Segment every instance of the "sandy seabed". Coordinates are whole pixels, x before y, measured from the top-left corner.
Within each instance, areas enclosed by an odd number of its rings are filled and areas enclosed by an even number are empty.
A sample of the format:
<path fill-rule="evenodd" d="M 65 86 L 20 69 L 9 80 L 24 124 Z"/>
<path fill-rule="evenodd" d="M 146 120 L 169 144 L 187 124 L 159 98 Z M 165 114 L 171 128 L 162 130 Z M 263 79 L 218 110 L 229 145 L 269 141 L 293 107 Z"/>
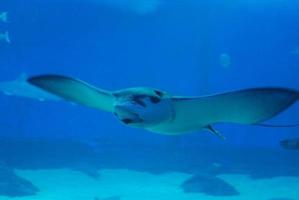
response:
<path fill-rule="evenodd" d="M 19 170 L 15 172 L 19 175 L 29 180 L 41 190 L 37 195 L 28 197 L 16 197 L 12 198 L 4 197 L 0 197 L 0 200 L 96 200 L 103 200 L 119 196 L 121 200 L 267 200 L 273 198 L 299 200 L 299 177 L 279 177 L 268 179 L 252 179 L 245 175 L 227 174 L 218 176 L 236 188 L 241 194 L 237 196 L 221 196 L 215 197 L 197 193 L 184 193 L 180 186 L 183 182 L 192 176 L 191 174 L 178 173 L 150 174 L 150 173 L 125 170 L 106 169 L 100 171 L 100 178 L 96 180 L 79 172 L 66 169 L 58 170 Z"/>

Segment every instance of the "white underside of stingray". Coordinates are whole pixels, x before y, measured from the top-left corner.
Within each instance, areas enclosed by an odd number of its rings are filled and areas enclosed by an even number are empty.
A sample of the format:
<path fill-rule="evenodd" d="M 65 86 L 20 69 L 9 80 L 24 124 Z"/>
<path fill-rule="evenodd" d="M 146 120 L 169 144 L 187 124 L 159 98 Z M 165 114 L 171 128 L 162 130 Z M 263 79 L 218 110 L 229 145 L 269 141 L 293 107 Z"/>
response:
<path fill-rule="evenodd" d="M 173 135 L 177 135 L 187 133 L 192 131 L 207 130 L 223 138 L 223 136 L 212 127 L 213 124 L 220 123 L 236 123 L 241 124 L 256 125 L 268 120 L 282 112 L 297 101 L 299 97 L 299 92 L 295 90 L 284 88 L 255 88 L 217 94 L 209 96 L 193 97 L 182 97 L 174 96 L 159 90 L 145 87 L 131 88 L 113 92 L 106 91 L 95 87 L 77 79 L 72 78 L 59 75 L 42 75 L 29 78 L 26 82 L 26 89 L 29 84 L 31 90 L 27 90 L 25 94 L 18 91 L 15 95 L 34 98 L 40 95 L 40 91 L 44 92 L 42 96 L 46 99 L 54 100 L 61 99 L 112 113 L 121 121 L 128 126 L 143 128 L 150 131 L 162 134 Z M 19 81 L 5 83 L 11 86 Z M 2 89 L 0 84 L 1 91 L 6 91 L 2 83 Z"/>

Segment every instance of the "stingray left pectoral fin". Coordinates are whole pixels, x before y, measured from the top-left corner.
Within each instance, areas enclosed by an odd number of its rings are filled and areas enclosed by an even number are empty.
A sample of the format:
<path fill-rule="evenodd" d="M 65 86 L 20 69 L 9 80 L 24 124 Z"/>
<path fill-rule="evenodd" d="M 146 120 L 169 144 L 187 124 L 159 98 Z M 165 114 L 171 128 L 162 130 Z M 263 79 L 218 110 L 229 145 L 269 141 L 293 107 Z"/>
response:
<path fill-rule="evenodd" d="M 84 105 L 90 107 L 110 112 L 113 112 L 113 108 L 115 99 L 114 95 L 110 92 L 99 89 L 84 82 L 74 78 L 58 75 L 42 75 L 38 76 L 35 76 L 27 79 L 27 82 L 50 93 L 72 102 Z"/>

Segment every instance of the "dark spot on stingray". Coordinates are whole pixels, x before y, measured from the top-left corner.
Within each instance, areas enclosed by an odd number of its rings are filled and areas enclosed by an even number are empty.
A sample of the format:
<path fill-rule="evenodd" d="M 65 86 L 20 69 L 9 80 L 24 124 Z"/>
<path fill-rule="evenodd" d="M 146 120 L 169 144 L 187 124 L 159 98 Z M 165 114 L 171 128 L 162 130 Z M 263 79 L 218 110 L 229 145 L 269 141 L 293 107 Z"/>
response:
<path fill-rule="evenodd" d="M 116 93 L 112 95 L 117 98 L 121 96 L 120 94 Z"/>
<path fill-rule="evenodd" d="M 154 90 L 154 91 L 158 96 L 162 97 L 163 95 L 163 93 L 162 92 L 158 90 Z"/>
<path fill-rule="evenodd" d="M 145 97 L 143 96 L 133 96 L 133 101 L 138 104 L 144 107 L 146 107 L 146 104 L 141 100 Z"/>
<path fill-rule="evenodd" d="M 202 193 L 213 196 L 232 196 L 239 195 L 239 193 L 233 186 L 221 179 L 217 177 L 204 175 L 195 175 L 189 179 L 184 182 L 181 186 L 184 192 L 187 193 Z"/>
<path fill-rule="evenodd" d="M 150 97 L 151 102 L 156 104 L 157 103 L 158 103 L 162 100 L 160 98 L 156 97 Z"/>
<path fill-rule="evenodd" d="M 129 124 L 133 122 L 133 120 L 131 119 L 122 119 L 122 122 L 126 124 Z"/>

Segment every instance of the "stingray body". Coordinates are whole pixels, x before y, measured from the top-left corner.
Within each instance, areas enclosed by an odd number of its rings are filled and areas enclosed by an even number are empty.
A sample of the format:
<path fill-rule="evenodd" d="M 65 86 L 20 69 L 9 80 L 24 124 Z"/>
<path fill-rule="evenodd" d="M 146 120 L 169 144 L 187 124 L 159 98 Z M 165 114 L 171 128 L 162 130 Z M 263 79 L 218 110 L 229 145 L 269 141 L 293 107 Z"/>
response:
<path fill-rule="evenodd" d="M 171 95 L 163 91 L 151 88 L 144 87 L 132 88 L 111 92 L 97 88 L 77 79 L 59 75 L 42 75 L 29 78 L 27 81 L 31 84 L 47 92 L 66 100 L 101 110 L 113 113 L 120 121 L 129 126 L 143 128 L 153 132 L 170 135 L 177 135 L 200 130 L 208 130 L 217 135 L 223 137 L 211 126 L 216 123 L 233 123 L 253 125 L 261 123 L 275 116 L 286 109 L 298 100 L 299 96 L 299 92 L 295 90 L 284 88 L 258 88 L 248 89 L 206 96 L 196 97 L 180 97 Z"/>

